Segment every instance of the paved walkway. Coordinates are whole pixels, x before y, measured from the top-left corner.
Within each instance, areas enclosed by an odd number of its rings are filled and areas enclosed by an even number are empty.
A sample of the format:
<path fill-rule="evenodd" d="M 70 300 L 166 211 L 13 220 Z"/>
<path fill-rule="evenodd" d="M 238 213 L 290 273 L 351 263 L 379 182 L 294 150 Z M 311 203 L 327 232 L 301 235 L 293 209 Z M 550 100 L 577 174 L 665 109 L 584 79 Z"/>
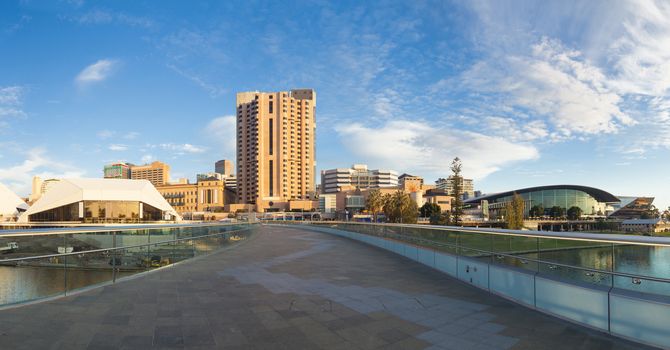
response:
<path fill-rule="evenodd" d="M 131 280 L 48 302 L 0 311 L 0 349 L 126 349 L 167 348 L 205 349 L 373 349 L 634 349 L 637 345 L 546 316 L 469 286 L 424 266 L 388 252 L 346 239 L 309 231 L 267 226 L 251 238 L 231 249 Z"/>

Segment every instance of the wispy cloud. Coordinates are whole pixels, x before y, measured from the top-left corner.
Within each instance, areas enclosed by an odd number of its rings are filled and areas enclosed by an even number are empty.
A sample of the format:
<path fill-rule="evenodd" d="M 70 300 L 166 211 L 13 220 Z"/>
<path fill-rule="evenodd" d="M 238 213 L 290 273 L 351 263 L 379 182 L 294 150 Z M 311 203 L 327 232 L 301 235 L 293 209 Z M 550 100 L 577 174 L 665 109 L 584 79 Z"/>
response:
<path fill-rule="evenodd" d="M 195 153 L 202 153 L 206 151 L 206 147 L 197 146 L 187 143 L 182 144 L 168 143 L 157 144 L 156 147 L 168 151 L 172 151 L 179 155 L 182 155 L 188 153 L 194 154 Z"/>
<path fill-rule="evenodd" d="M 124 151 L 128 150 L 129 147 L 127 145 L 121 144 L 112 144 L 110 145 L 109 145 L 108 149 L 112 151 Z"/>
<path fill-rule="evenodd" d="M 84 13 L 78 16 L 68 17 L 69 20 L 82 24 L 88 25 L 113 24 L 119 24 L 134 27 L 152 28 L 157 24 L 151 19 L 146 17 L 136 16 L 124 13 L 100 9 L 96 9 Z"/>
<path fill-rule="evenodd" d="M 117 61 L 109 59 L 102 59 L 86 67 L 79 73 L 75 79 L 79 85 L 87 85 L 103 81 L 109 77 L 112 73 L 117 64 Z"/>
<path fill-rule="evenodd" d="M 8 125 L 8 122 L 1 119 L 5 118 L 25 117 L 26 115 L 23 109 L 23 100 L 25 92 L 25 88 L 18 86 L 8 86 L 6 87 L 0 87 L 0 128 Z"/>

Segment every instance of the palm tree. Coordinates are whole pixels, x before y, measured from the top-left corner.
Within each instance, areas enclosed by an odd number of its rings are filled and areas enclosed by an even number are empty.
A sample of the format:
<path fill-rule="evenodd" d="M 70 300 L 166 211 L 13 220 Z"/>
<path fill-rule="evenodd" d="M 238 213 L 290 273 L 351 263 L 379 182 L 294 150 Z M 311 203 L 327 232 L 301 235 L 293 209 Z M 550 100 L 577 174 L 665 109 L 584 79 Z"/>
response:
<path fill-rule="evenodd" d="M 377 222 L 377 214 L 383 209 L 384 205 L 384 198 L 380 190 L 376 189 L 370 191 L 367 198 L 366 203 L 366 209 L 373 214 L 374 222 Z"/>

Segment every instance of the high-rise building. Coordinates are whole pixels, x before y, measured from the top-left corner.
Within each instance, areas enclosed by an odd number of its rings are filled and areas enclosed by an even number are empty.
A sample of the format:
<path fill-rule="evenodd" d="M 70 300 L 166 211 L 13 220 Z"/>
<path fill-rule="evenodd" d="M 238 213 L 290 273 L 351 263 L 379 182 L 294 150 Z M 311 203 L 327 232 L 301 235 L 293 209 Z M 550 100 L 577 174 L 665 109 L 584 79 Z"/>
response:
<path fill-rule="evenodd" d="M 131 179 L 131 170 L 132 164 L 127 163 L 123 162 L 114 163 L 110 164 L 104 166 L 104 178 L 123 179 Z"/>
<path fill-rule="evenodd" d="M 461 191 L 463 195 L 464 199 L 472 198 L 475 197 L 475 193 L 474 189 L 473 180 L 471 179 L 461 178 L 462 181 L 461 186 Z M 436 189 L 442 190 L 449 194 L 453 194 L 453 176 L 449 176 L 447 179 L 439 178 L 436 182 Z"/>
<path fill-rule="evenodd" d="M 389 187 L 394 187 L 398 186 L 398 173 L 392 170 L 369 170 L 366 164 L 355 164 L 350 168 L 342 168 L 322 170 L 321 175 L 321 187 L 322 193 L 336 193 L 341 188 L 351 186 L 360 189 L 380 188 Z"/>
<path fill-rule="evenodd" d="M 233 175 L 233 162 L 229 160 L 220 160 L 215 163 L 215 172 L 221 174 L 225 176 Z"/>
<path fill-rule="evenodd" d="M 316 125 L 315 121 L 316 93 L 311 89 L 294 89 L 296 90 L 265 93 L 259 92 L 243 92 L 237 94 L 237 194 L 239 203 L 256 205 L 256 210 L 263 211 L 273 205 L 271 203 L 310 199 L 315 192 L 315 137 Z"/>
<path fill-rule="evenodd" d="M 131 166 L 131 179 L 138 180 L 144 179 L 148 180 L 155 186 L 160 186 L 168 183 L 170 176 L 170 168 L 167 164 L 157 161 L 155 161 L 150 164 L 139 166 Z"/>

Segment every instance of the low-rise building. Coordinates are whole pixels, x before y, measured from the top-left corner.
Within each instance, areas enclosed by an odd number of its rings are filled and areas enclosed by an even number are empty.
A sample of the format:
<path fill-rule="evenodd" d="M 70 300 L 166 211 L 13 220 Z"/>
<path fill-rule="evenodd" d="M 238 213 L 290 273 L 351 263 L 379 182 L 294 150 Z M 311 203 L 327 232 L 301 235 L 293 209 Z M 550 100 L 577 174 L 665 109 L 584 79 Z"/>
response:
<path fill-rule="evenodd" d="M 454 197 L 448 195 L 446 191 L 434 189 L 426 191 L 426 192 L 423 196 L 424 203 L 430 203 L 437 204 L 440 208 L 442 212 L 447 212 L 451 211 L 453 201 Z"/>
<path fill-rule="evenodd" d="M 653 219 L 635 219 L 625 220 L 621 222 L 621 229 L 626 232 L 651 233 L 670 232 L 670 222 L 657 218 Z"/>
<path fill-rule="evenodd" d="M 182 219 L 150 182 L 146 180 L 112 179 L 62 179 L 51 188 L 24 213 L 19 218 L 18 222 L 63 222 L 118 223 L 168 221 L 177 221 Z"/>
<path fill-rule="evenodd" d="M 235 193 L 225 187 L 225 181 L 214 177 L 208 178 L 200 178 L 196 183 L 192 184 L 188 183 L 184 184 L 170 184 L 161 186 L 157 186 L 157 189 L 170 204 L 181 214 L 197 212 L 206 212 L 223 211 L 226 204 L 234 201 Z"/>

